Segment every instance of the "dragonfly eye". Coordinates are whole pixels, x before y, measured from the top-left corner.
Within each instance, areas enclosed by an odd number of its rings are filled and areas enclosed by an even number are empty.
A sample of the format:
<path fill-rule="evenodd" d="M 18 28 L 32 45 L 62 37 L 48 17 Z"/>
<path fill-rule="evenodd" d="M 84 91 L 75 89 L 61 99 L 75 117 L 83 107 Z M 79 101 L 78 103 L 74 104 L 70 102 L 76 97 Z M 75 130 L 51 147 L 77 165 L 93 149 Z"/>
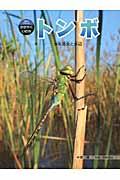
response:
<path fill-rule="evenodd" d="M 68 76 L 68 75 L 72 75 L 74 73 L 72 67 L 68 65 L 66 66 L 62 69 L 60 70 L 60 74 Z"/>

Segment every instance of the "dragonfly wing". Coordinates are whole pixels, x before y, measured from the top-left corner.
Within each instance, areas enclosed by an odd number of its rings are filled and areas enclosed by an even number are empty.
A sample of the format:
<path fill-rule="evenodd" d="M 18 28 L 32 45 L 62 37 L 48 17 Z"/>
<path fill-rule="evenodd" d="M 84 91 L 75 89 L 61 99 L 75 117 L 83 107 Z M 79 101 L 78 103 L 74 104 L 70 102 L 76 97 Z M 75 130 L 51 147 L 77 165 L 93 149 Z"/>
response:
<path fill-rule="evenodd" d="M 20 79 L 27 79 L 36 78 L 36 76 L 35 72 L 31 71 L 22 71 L 24 72 L 20 72 Z M 38 73 L 37 75 L 37 79 L 39 83 L 45 83 L 46 82 L 47 83 L 54 84 L 55 79 L 54 79 L 50 77 L 41 77 Z"/>

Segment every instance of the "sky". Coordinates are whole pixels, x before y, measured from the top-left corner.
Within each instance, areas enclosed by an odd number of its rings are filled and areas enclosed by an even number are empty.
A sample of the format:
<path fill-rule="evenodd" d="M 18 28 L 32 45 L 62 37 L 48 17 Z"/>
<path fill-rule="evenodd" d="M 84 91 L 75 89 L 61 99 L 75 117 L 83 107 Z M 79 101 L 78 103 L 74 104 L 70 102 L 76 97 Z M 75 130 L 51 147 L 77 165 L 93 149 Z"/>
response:
<path fill-rule="evenodd" d="M 111 36 L 115 37 L 117 36 L 119 36 L 118 31 L 120 28 L 119 17 L 120 19 L 120 11 L 114 10 L 116 11 L 110 11 L 106 10 L 108 11 L 103 11 L 103 21 L 102 40 L 101 47 L 102 51 L 108 51 L 114 54 L 116 51 L 119 37 L 116 39 L 118 40 L 111 41 Z M 74 11 L 68 11 L 70 10 L 63 11 L 65 10 L 60 11 L 56 11 L 54 10 L 52 11 L 48 11 L 50 16 L 52 20 L 52 23 L 54 27 L 55 30 L 56 28 L 56 22 L 58 18 L 60 18 L 69 23 L 70 21 L 74 21 Z M 1 26 L 0 27 L 0 31 L 8 37 L 9 37 L 11 33 L 10 30 L 7 25 L 6 15 L 5 15 L 4 11 L 0 11 L 0 22 Z M 18 40 L 23 44 L 24 40 L 23 35 L 19 32 L 18 27 L 20 20 L 16 18 L 12 17 L 11 17 L 14 24 L 15 31 L 17 35 Z M 97 10 L 95 11 L 84 11 L 84 18 L 93 18 L 98 17 L 98 12 Z M 31 58 L 31 60 L 34 59 L 35 48 L 34 43 L 35 45 L 34 38 L 34 31 L 29 37 L 29 39 L 32 45 Z M 46 58 L 47 58 L 49 53 L 51 50 L 50 44 L 48 39 L 47 34 L 45 38 L 46 54 Z M 27 18 L 33 20 L 33 11 L 30 11 L 28 10 L 23 12 L 24 16 L 24 18 Z M 63 39 L 66 41 L 73 41 L 74 43 L 74 32 L 71 32 L 71 33 Z M 16 15 L 21 15 L 21 12 L 23 11 L 7 11 Z M 95 47 L 96 44 L 96 39 L 92 39 L 91 42 Z M 40 15 L 40 11 L 37 11 L 37 16 L 39 19 Z M 89 58 L 87 61 L 90 63 L 92 56 L 89 56 Z"/>

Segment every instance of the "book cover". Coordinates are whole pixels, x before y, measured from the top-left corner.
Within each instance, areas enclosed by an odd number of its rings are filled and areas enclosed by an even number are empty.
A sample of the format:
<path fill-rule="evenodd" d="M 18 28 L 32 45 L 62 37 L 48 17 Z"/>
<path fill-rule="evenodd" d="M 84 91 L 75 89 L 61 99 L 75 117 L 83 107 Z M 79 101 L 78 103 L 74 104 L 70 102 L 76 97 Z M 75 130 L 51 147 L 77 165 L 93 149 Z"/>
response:
<path fill-rule="evenodd" d="M 0 103 L 0 168 L 41 169 L 101 169 L 120 168 L 120 74 L 120 25 L 119 23 L 120 11 L 95 10 L 25 10 L 1 10 L 0 13 Z"/>

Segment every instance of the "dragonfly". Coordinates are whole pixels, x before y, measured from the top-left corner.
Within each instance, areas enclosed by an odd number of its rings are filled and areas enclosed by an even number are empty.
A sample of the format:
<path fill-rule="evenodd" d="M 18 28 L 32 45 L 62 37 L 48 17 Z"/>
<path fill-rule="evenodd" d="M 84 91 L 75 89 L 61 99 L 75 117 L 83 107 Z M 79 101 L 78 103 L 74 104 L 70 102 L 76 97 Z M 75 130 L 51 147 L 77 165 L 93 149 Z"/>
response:
<path fill-rule="evenodd" d="M 37 137 L 40 131 L 44 125 L 47 118 L 47 117 L 52 110 L 54 110 L 55 107 L 61 104 L 62 100 L 63 100 L 66 93 L 68 89 L 69 88 L 72 95 L 74 99 L 74 100 L 78 101 L 79 100 L 88 97 L 86 96 L 95 95 L 93 94 L 88 94 L 81 97 L 76 97 L 76 96 L 73 90 L 72 83 L 73 82 L 77 83 L 81 83 L 84 79 L 86 75 L 86 69 L 84 65 L 80 67 L 76 73 L 75 75 L 73 68 L 69 65 L 67 65 L 58 71 L 57 77 L 54 81 L 54 94 L 52 100 L 52 102 L 46 113 L 43 118 L 39 120 L 36 126 L 28 140 L 25 147 L 24 148 L 24 152 L 30 147 Z M 84 74 L 82 78 L 78 79 L 77 78 L 79 74 L 82 69 L 84 69 Z M 84 109 L 84 108 L 85 107 L 81 108 Z"/>

